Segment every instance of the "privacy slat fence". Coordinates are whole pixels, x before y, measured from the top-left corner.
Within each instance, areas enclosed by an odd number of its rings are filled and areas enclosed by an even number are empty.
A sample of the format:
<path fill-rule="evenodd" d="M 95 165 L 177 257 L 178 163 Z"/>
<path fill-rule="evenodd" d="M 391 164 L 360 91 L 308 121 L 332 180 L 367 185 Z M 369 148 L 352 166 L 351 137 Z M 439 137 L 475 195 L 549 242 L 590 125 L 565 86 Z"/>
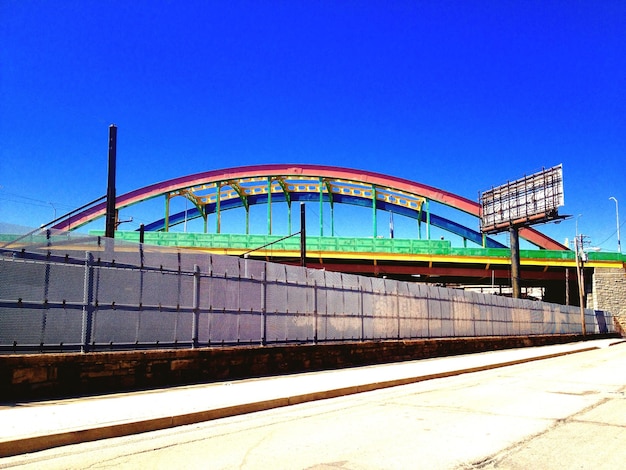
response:
<path fill-rule="evenodd" d="M 98 350 L 328 342 L 373 340 L 400 340 L 422 338 L 563 334 L 581 333 L 580 308 L 439 287 L 432 285 L 358 276 L 232 257 L 122 242 L 96 237 L 51 236 L 0 250 L 0 350 L 5 352 L 52 351 L 94 351 Z M 585 310 L 586 333 L 613 333 L 614 327 L 609 313 Z"/>

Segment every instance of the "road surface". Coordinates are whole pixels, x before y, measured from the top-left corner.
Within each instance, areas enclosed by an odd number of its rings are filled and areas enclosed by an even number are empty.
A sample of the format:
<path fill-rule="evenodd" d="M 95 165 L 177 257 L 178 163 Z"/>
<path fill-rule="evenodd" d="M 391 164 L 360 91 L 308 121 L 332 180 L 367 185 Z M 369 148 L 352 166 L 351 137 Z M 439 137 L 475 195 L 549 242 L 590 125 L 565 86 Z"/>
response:
<path fill-rule="evenodd" d="M 610 347 L 522 364 L 297 405 L 125 437 L 67 446 L 34 453 L 0 459 L 0 468 L 47 469 L 170 469 L 174 468 L 231 469 L 280 469 L 351 470 L 424 468 L 433 469 L 561 469 L 565 468 L 600 469 L 626 468 L 626 342 Z M 238 387 L 235 381 L 223 387 Z"/>

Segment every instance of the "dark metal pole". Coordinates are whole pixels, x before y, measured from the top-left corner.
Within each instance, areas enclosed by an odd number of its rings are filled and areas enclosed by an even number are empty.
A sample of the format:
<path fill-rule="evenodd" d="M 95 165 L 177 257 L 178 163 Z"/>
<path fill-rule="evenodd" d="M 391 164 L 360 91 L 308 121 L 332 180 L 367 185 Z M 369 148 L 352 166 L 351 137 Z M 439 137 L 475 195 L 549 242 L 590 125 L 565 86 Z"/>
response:
<path fill-rule="evenodd" d="M 576 237 L 576 255 L 577 277 L 579 293 L 580 316 L 582 335 L 585 336 L 586 334 L 585 310 L 584 293 L 584 270 L 582 266 L 582 235 Z"/>
<path fill-rule="evenodd" d="M 509 230 L 510 234 L 511 256 L 511 271 L 512 293 L 512 298 L 521 298 L 520 273 L 520 262 L 519 239 L 519 232 L 517 227 L 511 226 Z"/>
<path fill-rule="evenodd" d="M 108 162 L 108 178 L 107 193 L 106 216 L 105 237 L 114 238 L 116 221 L 116 189 L 115 185 L 116 173 L 116 152 L 117 128 L 113 123 L 109 127 L 109 139 Z"/>
<path fill-rule="evenodd" d="M 306 218 L 305 205 L 302 201 L 300 204 L 300 237 L 301 265 L 301 266 L 306 267 Z"/>

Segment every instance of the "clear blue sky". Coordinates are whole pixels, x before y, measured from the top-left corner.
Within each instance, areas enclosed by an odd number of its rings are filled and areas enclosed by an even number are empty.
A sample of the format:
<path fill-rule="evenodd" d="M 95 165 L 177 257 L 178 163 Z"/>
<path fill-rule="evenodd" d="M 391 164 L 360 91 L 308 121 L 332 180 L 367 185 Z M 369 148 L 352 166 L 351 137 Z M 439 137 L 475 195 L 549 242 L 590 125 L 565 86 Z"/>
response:
<path fill-rule="evenodd" d="M 621 223 L 626 222 L 626 3 L 622 0 L 584 1 L 242 1 L 70 1 L 0 0 L 0 222 L 36 226 L 106 193 L 108 125 L 118 125 L 118 195 L 142 186 L 191 173 L 241 165 L 271 163 L 317 163 L 364 169 L 414 180 L 477 200 L 478 192 L 562 162 L 564 170 L 565 206 L 559 212 L 574 215 L 571 220 L 538 228 L 561 242 L 575 235 L 575 221 L 594 246 L 613 252 L 617 244 L 614 196 L 621 203 Z"/>

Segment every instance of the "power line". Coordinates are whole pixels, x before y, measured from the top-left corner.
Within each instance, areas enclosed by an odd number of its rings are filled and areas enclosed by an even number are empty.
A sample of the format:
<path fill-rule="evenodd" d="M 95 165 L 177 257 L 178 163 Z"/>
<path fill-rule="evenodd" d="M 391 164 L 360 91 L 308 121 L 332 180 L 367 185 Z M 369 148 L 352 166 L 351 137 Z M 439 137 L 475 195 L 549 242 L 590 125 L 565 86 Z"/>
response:
<path fill-rule="evenodd" d="M 602 246 L 603 245 L 613 238 L 617 233 L 617 229 L 613 231 L 611 235 L 598 245 L 598 246 Z M 626 221 L 625 221 L 620 224 L 620 228 L 622 228 L 625 224 L 626 226 Z"/>
<path fill-rule="evenodd" d="M 0 191 L 0 199 L 15 203 L 22 204 L 30 205 L 38 207 L 49 207 L 52 205 L 61 207 L 70 208 L 71 206 L 61 203 L 50 201 L 46 201 L 17 194 L 4 191 Z"/>

